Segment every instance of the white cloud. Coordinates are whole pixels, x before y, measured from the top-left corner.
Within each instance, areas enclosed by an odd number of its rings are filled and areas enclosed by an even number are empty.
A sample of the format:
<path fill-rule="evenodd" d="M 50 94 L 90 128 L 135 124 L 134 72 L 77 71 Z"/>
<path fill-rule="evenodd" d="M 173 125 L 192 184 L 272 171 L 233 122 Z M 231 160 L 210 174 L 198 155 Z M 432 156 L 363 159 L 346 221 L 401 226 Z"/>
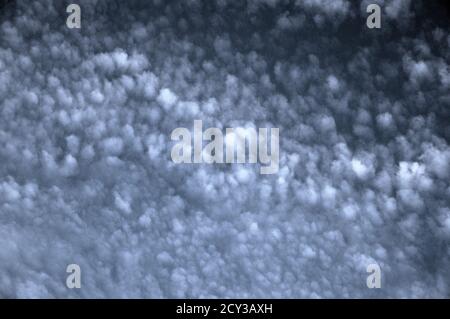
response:
<path fill-rule="evenodd" d="M 18 0 L 15 18 L 1 15 L 0 30 L 0 121 L 0 274 L 0 297 L 278 297 L 447 297 L 450 259 L 446 245 L 450 235 L 450 154 L 448 128 L 448 40 L 442 25 L 412 9 L 416 2 L 393 0 L 380 1 L 387 19 L 378 34 L 360 38 L 342 34 L 344 22 L 355 23 L 355 16 L 367 13 L 349 1 L 307 0 L 286 5 L 285 1 L 248 1 L 240 6 L 234 1 L 217 1 L 220 12 L 199 11 L 200 2 L 187 2 L 182 22 L 178 10 L 169 3 L 82 1 L 82 29 L 69 31 L 62 22 L 62 2 L 43 0 L 34 3 Z M 280 127 L 280 158 L 278 175 L 260 176 L 258 164 L 181 165 L 170 162 L 170 133 L 174 128 L 191 126 L 193 119 L 201 119 L 209 127 Z M 365 288 L 366 265 L 375 262 L 380 265 L 387 288 L 377 292 Z M 82 290 L 68 290 L 60 276 L 71 262 L 82 266 Z M 413 33 L 413 18 L 423 26 L 420 34 Z"/>

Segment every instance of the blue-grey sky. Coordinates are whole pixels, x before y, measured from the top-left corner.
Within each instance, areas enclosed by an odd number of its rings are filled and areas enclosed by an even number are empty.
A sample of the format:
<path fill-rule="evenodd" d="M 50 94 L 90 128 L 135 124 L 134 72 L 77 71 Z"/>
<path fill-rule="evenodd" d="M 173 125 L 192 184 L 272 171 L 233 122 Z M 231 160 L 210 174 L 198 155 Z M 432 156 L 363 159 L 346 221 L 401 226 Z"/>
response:
<path fill-rule="evenodd" d="M 440 2 L 401 0 L 324 0 L 106 1 L 72 0 L 81 6 L 81 29 L 66 28 L 66 1 L 7 1 L 0 15 L 0 297 L 21 298 L 231 297 L 235 298 L 450 297 L 450 42 L 448 13 Z M 280 161 L 278 174 L 261 175 L 256 164 L 176 164 L 171 161 L 170 131 L 178 127 L 192 128 L 194 119 L 202 120 L 205 127 L 276 127 L 280 129 Z M 383 22 L 380 29 L 366 28 L 366 6 L 372 2 L 381 5 Z M 74 263 L 81 266 L 82 289 L 66 288 L 66 266 Z M 373 262 L 380 266 L 383 281 L 381 289 L 368 289 L 366 267 Z"/>

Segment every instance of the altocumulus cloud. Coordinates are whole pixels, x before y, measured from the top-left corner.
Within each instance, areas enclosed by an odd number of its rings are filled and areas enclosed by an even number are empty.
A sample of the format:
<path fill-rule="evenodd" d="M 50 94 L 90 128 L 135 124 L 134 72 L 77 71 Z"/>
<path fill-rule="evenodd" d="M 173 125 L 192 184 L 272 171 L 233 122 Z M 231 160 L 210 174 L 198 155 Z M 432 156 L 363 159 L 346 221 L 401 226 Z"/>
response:
<path fill-rule="evenodd" d="M 365 28 L 367 1 L 328 0 L 194 1 L 78 1 L 82 10 L 82 29 L 69 29 L 65 26 L 67 1 L 6 1 L 0 19 L 0 297 L 449 297 L 450 267 L 450 86 L 448 17 L 437 2 L 398 0 L 373 1 L 382 7 L 382 29 Z M 170 132 L 177 127 L 192 127 L 193 119 L 202 119 L 207 127 L 280 127 L 280 169 L 276 175 L 260 175 L 258 164 L 178 165 L 170 161 Z M 67 264 L 78 263 L 82 270 L 82 288 L 71 290 L 65 286 Z M 382 289 L 366 288 L 366 266 L 378 262 L 382 272 Z"/>

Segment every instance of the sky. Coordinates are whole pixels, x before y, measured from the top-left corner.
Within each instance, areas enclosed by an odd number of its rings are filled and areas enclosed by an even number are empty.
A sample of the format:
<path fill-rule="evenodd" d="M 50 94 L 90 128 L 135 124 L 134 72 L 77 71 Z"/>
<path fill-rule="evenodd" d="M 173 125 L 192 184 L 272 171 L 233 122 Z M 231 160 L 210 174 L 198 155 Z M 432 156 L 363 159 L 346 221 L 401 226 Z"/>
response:
<path fill-rule="evenodd" d="M 303 0 L 126 1 L 111 0 L 22 0 L 2 2 L 0 14 L 0 298 L 450 298 L 450 57 L 449 12 L 443 2 L 415 0 Z M 279 128 L 279 171 L 275 174 L 261 175 L 259 164 L 175 164 L 171 159 L 171 132 L 180 126 L 192 129 L 194 120 L 202 120 L 205 127 Z M 66 7 L 71 2 L 81 6 L 81 29 L 68 29 Z M 368 29 L 366 7 L 373 2 L 381 6 L 381 29 Z M 68 289 L 66 266 L 73 263 L 81 267 L 81 289 Z M 376 263 L 381 269 L 381 288 L 367 288 L 367 265 Z"/>

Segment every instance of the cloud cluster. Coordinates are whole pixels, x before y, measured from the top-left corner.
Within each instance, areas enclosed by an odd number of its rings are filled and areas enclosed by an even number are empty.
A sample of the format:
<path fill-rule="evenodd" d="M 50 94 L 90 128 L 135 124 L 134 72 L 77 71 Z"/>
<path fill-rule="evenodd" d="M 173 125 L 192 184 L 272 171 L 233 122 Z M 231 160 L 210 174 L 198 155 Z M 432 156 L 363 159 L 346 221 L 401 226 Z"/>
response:
<path fill-rule="evenodd" d="M 66 28 L 65 1 L 31 1 L 20 0 L 5 6 L 0 23 L 0 297 L 303 297 L 450 297 L 450 261 L 450 39 L 447 16 L 425 1 L 394 0 L 376 1 L 384 8 L 382 29 L 365 28 L 365 4 L 344 0 L 178 1 L 78 1 L 82 10 L 81 29 Z M 260 176 L 258 164 L 179 165 L 170 161 L 170 132 L 177 127 L 192 127 L 193 119 L 200 119 L 209 127 L 280 127 L 280 168 L 278 174 Z M 71 290 L 65 286 L 67 264 L 78 263 L 82 270 L 82 288 Z M 378 262 L 382 272 L 382 289 L 366 288 L 366 266 Z"/>

